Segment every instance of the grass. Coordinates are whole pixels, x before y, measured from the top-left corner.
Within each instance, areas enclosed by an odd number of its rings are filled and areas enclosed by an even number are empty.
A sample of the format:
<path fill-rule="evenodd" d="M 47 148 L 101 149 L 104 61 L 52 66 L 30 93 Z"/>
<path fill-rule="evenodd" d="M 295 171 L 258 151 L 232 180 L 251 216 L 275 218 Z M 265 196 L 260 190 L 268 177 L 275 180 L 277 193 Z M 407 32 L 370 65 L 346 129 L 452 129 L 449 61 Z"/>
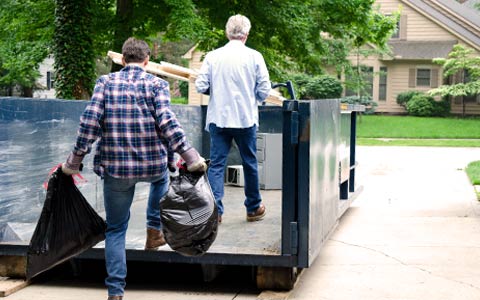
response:
<path fill-rule="evenodd" d="M 468 164 L 468 165 L 466 169 L 467 174 L 469 177 L 473 185 L 480 185 L 480 161 L 475 161 Z"/>
<path fill-rule="evenodd" d="M 480 147 L 480 118 L 435 118 L 403 116 L 363 115 L 357 121 L 357 128 L 358 145 L 410 146 L 426 146 L 449 147 Z"/>
<path fill-rule="evenodd" d="M 476 161 L 469 163 L 466 169 L 466 172 L 471 182 L 474 186 L 480 186 L 480 161 Z M 475 188 L 476 195 L 478 200 L 480 201 L 480 188 Z"/>

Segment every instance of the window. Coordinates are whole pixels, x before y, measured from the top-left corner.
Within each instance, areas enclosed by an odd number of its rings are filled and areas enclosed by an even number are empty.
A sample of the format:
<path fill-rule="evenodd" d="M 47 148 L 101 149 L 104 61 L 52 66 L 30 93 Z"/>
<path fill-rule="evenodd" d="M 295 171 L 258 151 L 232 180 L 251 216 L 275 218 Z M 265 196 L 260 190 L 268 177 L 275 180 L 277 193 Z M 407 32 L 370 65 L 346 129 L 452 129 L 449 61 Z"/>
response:
<path fill-rule="evenodd" d="M 417 69 L 416 76 L 416 86 L 426 86 L 430 87 L 431 86 L 430 82 L 431 78 L 431 70 L 429 69 Z"/>
<path fill-rule="evenodd" d="M 54 72 L 48 71 L 47 70 L 46 77 L 46 82 L 47 90 L 53 89 L 54 87 Z"/>
<path fill-rule="evenodd" d="M 393 39 L 399 39 L 400 37 L 400 20 L 398 20 L 396 24 L 396 28 L 394 32 L 391 37 Z"/>
<path fill-rule="evenodd" d="M 387 67 L 380 67 L 379 82 L 379 101 L 386 101 L 387 95 L 387 71 L 388 71 Z"/>

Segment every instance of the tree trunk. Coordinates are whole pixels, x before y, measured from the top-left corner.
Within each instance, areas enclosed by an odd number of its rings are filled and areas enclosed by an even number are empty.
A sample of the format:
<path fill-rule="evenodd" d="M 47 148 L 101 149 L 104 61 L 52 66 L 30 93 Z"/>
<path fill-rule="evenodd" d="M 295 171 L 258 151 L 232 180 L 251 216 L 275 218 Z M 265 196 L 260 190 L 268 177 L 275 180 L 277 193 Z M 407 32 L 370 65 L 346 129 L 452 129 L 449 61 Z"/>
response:
<path fill-rule="evenodd" d="M 133 17 L 133 0 L 117 0 L 116 19 L 114 38 L 113 47 L 114 47 L 113 51 L 121 52 L 122 47 L 125 40 L 132 36 L 133 32 L 131 21 Z M 120 70 L 123 67 L 113 62 L 111 70 L 113 72 Z"/>

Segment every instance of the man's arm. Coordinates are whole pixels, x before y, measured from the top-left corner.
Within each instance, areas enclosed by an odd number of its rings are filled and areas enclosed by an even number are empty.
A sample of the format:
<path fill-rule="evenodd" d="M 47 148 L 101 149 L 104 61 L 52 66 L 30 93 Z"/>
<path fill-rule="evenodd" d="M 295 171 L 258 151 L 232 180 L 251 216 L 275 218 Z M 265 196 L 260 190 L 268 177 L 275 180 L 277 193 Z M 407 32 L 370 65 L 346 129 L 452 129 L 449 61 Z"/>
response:
<path fill-rule="evenodd" d="M 207 58 L 208 57 L 206 57 L 203 63 L 196 80 L 195 83 L 196 88 L 197 92 L 202 94 L 209 95 L 210 95 L 210 64 Z"/>
<path fill-rule="evenodd" d="M 97 80 L 91 100 L 91 101 L 87 106 L 81 117 L 76 142 L 73 150 L 68 157 L 66 161 L 62 166 L 62 171 L 67 174 L 74 174 L 79 172 L 80 166 L 85 155 L 91 151 L 92 144 L 101 136 L 101 126 L 100 124 L 103 119 L 104 111 L 104 91 L 107 76 L 103 76 Z"/>
<path fill-rule="evenodd" d="M 256 65 L 256 78 L 255 95 L 257 102 L 263 102 L 268 96 L 270 92 L 271 88 L 271 83 L 269 77 L 269 73 L 262 55 L 258 53 Z"/>

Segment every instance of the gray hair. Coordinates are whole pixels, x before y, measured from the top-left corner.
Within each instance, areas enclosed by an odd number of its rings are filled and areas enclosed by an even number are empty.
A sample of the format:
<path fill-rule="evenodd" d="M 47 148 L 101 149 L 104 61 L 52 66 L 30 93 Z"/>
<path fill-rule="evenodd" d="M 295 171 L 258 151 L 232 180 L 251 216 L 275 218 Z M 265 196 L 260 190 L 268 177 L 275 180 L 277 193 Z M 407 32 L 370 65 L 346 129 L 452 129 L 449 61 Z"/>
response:
<path fill-rule="evenodd" d="M 150 54 L 150 49 L 148 45 L 145 41 L 137 39 L 130 37 L 124 43 L 122 47 L 122 51 L 123 57 L 126 63 L 139 63 L 144 61 Z"/>
<path fill-rule="evenodd" d="M 243 15 L 237 14 L 238 15 L 231 16 L 228 20 L 226 26 L 226 34 L 228 39 L 240 40 L 247 36 L 251 28 L 251 24 L 249 19 Z"/>

